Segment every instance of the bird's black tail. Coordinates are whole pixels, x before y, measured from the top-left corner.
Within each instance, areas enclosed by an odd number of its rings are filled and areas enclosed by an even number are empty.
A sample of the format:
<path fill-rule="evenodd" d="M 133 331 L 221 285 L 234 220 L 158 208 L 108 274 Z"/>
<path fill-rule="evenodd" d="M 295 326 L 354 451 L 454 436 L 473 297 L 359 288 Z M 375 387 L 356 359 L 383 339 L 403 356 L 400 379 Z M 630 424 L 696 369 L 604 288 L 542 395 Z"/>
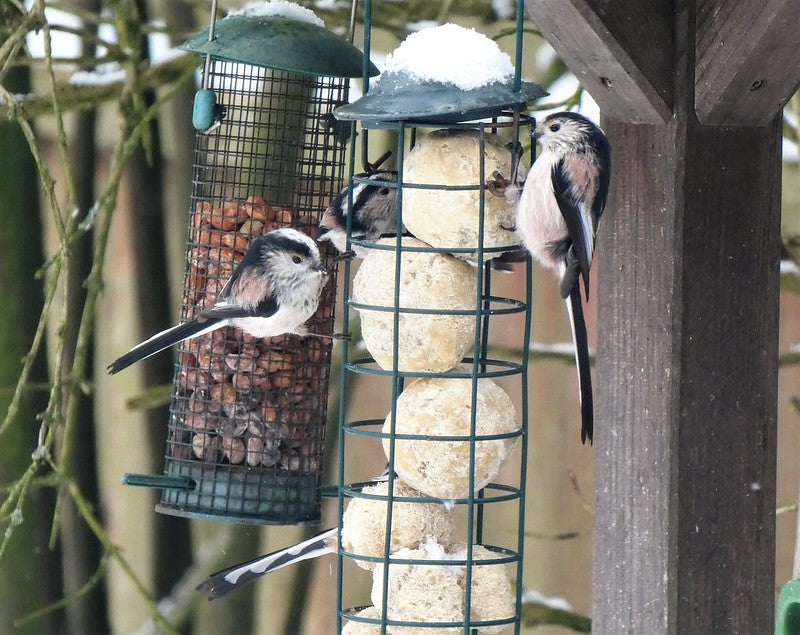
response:
<path fill-rule="evenodd" d="M 219 571 L 210 575 L 208 579 L 197 587 L 198 590 L 209 591 L 208 599 L 212 600 L 222 597 L 231 591 L 256 578 L 299 561 L 310 559 L 335 551 L 338 528 L 331 528 L 320 533 L 307 540 L 297 544 Z"/>
<path fill-rule="evenodd" d="M 583 444 L 588 439 L 591 444 L 593 440 L 593 401 L 588 341 L 583 312 L 580 286 L 576 281 L 569 294 L 565 299 L 570 319 L 572 331 L 578 375 L 581 407 L 581 439 Z"/>
<path fill-rule="evenodd" d="M 130 351 L 116 360 L 108 366 L 109 374 L 115 374 L 137 362 L 177 343 L 184 340 L 218 328 L 222 319 L 207 319 L 202 321 L 192 320 L 170 328 L 155 335 L 136 346 Z"/>

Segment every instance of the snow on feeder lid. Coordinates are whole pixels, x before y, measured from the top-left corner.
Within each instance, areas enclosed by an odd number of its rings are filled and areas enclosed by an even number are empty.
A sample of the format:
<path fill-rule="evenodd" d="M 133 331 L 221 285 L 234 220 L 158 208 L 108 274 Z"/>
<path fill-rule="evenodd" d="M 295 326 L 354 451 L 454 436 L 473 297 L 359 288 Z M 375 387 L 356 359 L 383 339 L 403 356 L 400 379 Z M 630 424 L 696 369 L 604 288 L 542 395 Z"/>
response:
<path fill-rule="evenodd" d="M 278 0 L 271 2 L 256 2 L 230 14 L 215 23 L 214 38 L 209 42 L 209 28 L 199 32 L 180 45 L 181 49 L 211 56 L 224 61 L 245 63 L 283 71 L 315 76 L 361 77 L 363 60 L 361 51 L 341 37 L 324 28 L 324 22 L 311 11 L 293 3 Z M 378 69 L 370 63 L 370 75 L 378 75 Z"/>
<path fill-rule="evenodd" d="M 495 42 L 474 30 L 449 23 L 413 33 L 388 57 L 385 70 L 365 95 L 353 103 L 339 107 L 334 112 L 336 117 L 344 120 L 383 121 L 410 120 L 439 123 L 477 119 L 495 114 L 504 108 L 521 107 L 548 94 L 536 83 L 523 82 L 515 89 L 514 67 L 508 54 L 501 51 Z"/>

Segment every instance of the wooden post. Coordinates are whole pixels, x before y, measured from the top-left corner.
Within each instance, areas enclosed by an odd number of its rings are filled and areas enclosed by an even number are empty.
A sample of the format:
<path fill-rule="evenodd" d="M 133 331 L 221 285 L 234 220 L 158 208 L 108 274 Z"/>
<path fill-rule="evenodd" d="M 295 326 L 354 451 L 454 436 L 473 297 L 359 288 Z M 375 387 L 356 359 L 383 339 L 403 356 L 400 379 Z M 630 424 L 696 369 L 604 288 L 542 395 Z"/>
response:
<path fill-rule="evenodd" d="M 764 3 L 753 0 L 619 0 L 527 0 L 528 14 L 597 100 L 614 150 L 611 198 L 599 231 L 599 362 L 597 368 L 596 494 L 593 633 L 768 633 L 773 629 L 774 572 L 775 442 L 776 431 L 781 107 L 800 82 L 800 47 L 796 42 L 796 1 L 774 0 Z M 576 46 L 591 40 L 594 48 Z"/>
<path fill-rule="evenodd" d="M 617 148 L 617 180 L 598 251 L 601 255 L 598 429 L 595 465 L 596 493 L 594 613 L 596 633 L 683 633 L 696 632 L 765 633 L 771 630 L 774 590 L 775 431 L 777 387 L 779 176 L 779 127 L 722 129 L 676 123 L 659 127 L 607 122 L 607 129 Z"/>

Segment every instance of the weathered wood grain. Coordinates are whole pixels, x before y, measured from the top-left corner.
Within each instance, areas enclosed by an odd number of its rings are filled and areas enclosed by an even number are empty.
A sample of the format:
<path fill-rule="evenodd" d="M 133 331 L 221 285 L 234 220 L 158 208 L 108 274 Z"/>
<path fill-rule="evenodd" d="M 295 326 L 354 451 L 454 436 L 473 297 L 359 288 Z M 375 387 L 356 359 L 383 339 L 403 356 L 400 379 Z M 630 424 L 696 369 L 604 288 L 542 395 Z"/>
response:
<path fill-rule="evenodd" d="M 602 112 L 619 120 L 649 123 L 665 123 L 672 113 L 672 43 L 669 17 L 672 11 L 668 3 L 661 0 L 641 0 L 637 2 L 623 2 L 608 0 L 525 0 L 527 15 L 539 28 L 556 51 L 600 105 Z"/>
<path fill-rule="evenodd" d="M 728 128 L 673 124 L 658 127 L 605 122 L 618 158 L 613 195 L 600 235 L 600 327 L 598 369 L 598 432 L 596 443 L 595 605 L 593 628 L 596 633 L 768 632 L 772 629 L 778 309 L 779 151 L 777 122 L 770 127 Z"/>
<path fill-rule="evenodd" d="M 724 125 L 767 125 L 800 86 L 800 3 L 795 0 L 703 0 L 698 3 L 697 29 L 696 108 L 698 119 L 704 123 Z"/>
<path fill-rule="evenodd" d="M 673 503 L 677 459 L 673 427 L 678 407 L 677 351 L 674 336 L 680 308 L 676 302 L 679 279 L 673 249 L 678 236 L 673 203 L 668 202 L 674 188 L 663 180 L 676 178 L 666 159 L 673 142 L 665 127 L 612 123 L 607 120 L 603 124 L 614 145 L 614 179 L 610 202 L 600 227 L 598 253 L 600 261 L 598 362 L 596 368 L 598 437 L 595 441 L 595 530 L 593 633 L 668 633 L 674 618 L 677 507 Z"/>
<path fill-rule="evenodd" d="M 677 539 L 682 551 L 678 561 L 678 632 L 726 630 L 732 633 L 771 633 L 773 616 L 775 472 L 776 457 L 780 215 L 780 113 L 768 127 L 734 128 L 708 127 L 690 128 L 691 151 L 686 154 L 685 200 L 682 215 L 682 302 L 678 439 L 678 471 L 679 519 Z"/>

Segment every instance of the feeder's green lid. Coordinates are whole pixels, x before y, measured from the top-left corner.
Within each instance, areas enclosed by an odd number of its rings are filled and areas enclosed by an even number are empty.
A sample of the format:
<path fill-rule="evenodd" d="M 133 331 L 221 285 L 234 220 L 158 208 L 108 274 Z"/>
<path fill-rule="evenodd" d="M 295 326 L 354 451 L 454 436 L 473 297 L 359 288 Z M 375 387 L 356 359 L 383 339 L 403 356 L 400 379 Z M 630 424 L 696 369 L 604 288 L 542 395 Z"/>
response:
<path fill-rule="evenodd" d="M 245 63 L 273 69 L 315 76 L 362 77 L 363 53 L 346 40 L 322 27 L 312 23 L 275 15 L 265 16 L 242 14 L 232 14 L 215 23 L 215 40 L 208 42 L 208 29 L 199 32 L 180 45 L 181 49 L 203 54 L 210 54 L 214 58 L 226 61 Z M 370 62 L 370 75 L 377 75 L 378 69 Z"/>
<path fill-rule="evenodd" d="M 514 91 L 513 80 L 494 82 L 478 88 L 466 90 L 452 84 L 430 81 L 422 81 L 400 72 L 385 72 L 364 96 L 352 103 L 334 109 L 334 117 L 343 120 L 357 120 L 367 122 L 402 121 L 406 120 L 435 123 L 452 123 L 489 117 L 505 109 L 516 107 L 524 108 L 526 104 L 548 94 L 537 83 L 521 82 L 520 90 Z"/>

